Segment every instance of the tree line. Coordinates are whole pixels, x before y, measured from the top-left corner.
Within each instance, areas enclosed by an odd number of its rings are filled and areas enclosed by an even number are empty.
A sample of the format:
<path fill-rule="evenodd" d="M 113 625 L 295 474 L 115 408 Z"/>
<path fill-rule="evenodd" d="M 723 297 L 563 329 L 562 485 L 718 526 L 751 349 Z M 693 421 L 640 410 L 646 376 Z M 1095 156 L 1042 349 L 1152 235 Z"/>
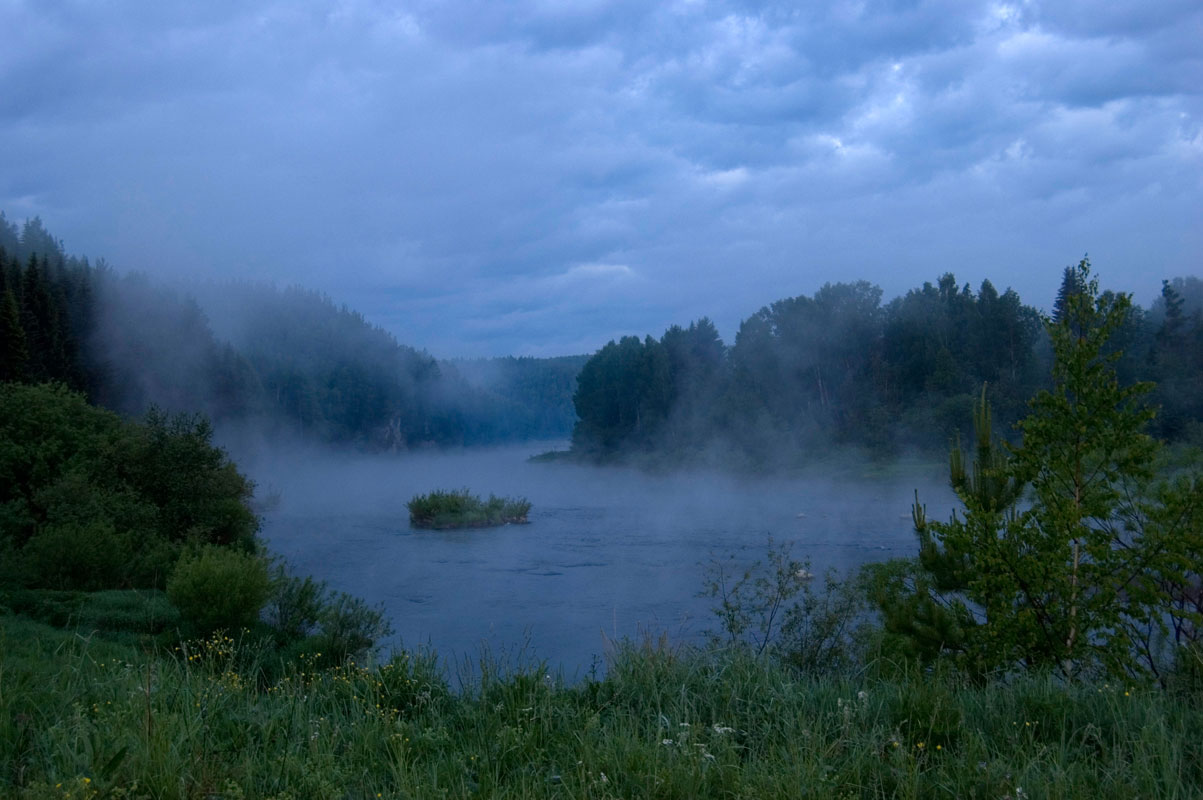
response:
<path fill-rule="evenodd" d="M 221 427 L 240 427 L 271 436 L 295 436 L 327 443 L 379 450 L 488 444 L 518 439 L 565 437 L 575 420 L 572 404 L 576 373 L 584 358 L 480 360 L 455 364 L 402 344 L 358 313 L 317 292 L 241 282 L 193 284 L 185 290 L 172 289 L 138 274 L 120 275 L 106 264 L 70 256 L 36 217 L 19 227 L 0 214 L 0 381 L 59 382 L 85 394 L 91 402 L 129 416 L 140 416 L 153 407 L 173 413 L 201 413 Z"/>
<path fill-rule="evenodd" d="M 601 461 L 635 457 L 681 463 L 709 459 L 754 468 L 784 466 L 825 452 L 832 447 L 856 447 L 877 454 L 894 454 L 910 448 L 940 448 L 966 429 L 973 403 L 982 386 L 988 384 L 999 429 L 1006 431 L 1026 412 L 1027 399 L 1047 384 L 1052 352 L 1043 314 L 1009 289 L 1000 294 L 988 279 L 975 291 L 949 273 L 883 305 L 881 288 L 864 281 L 826 285 L 812 295 L 779 300 L 742 321 L 733 345 L 726 346 L 709 318 L 670 328 L 659 338 L 624 337 L 603 347 L 582 368 L 574 401 L 579 418 L 571 449 L 583 458 Z M 1149 402 L 1160 409 L 1152 431 L 1163 438 L 1185 439 L 1203 434 L 1203 283 L 1194 277 L 1164 282 L 1160 300 L 1148 312 L 1135 306 L 1107 345 L 1121 354 L 1116 367 L 1122 379 L 1158 381 Z M 1076 268 L 1066 268 L 1052 318 L 1061 319 L 1069 298 L 1083 293 Z"/>

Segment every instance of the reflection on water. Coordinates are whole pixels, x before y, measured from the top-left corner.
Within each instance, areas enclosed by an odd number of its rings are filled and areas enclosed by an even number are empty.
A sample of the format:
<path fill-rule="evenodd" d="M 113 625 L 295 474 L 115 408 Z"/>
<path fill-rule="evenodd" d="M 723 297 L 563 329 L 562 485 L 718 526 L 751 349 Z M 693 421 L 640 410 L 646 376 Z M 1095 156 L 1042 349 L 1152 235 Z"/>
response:
<path fill-rule="evenodd" d="M 281 505 L 265 517 L 263 537 L 299 571 L 327 580 L 334 587 L 384 605 L 404 645 L 430 644 L 444 657 L 458 659 L 475 654 L 483 643 L 497 654 L 528 646 L 527 656 L 562 667 L 567 677 L 584 673 L 602 652 L 604 639 L 667 631 L 670 640 L 691 640 L 712 625 L 708 601 L 698 598 L 704 561 L 733 554 L 749 563 L 763 556 L 767 538 L 793 543 L 795 557 L 810 557 L 815 572 L 915 553 L 909 510 L 916 487 L 933 518 L 944 518 L 954 502 L 950 490 L 928 477 L 879 480 L 808 478 L 741 479 L 709 474 L 650 475 L 625 469 L 527 463 L 526 457 L 547 447 L 531 447 L 385 458 L 316 458 L 313 453 L 259 459 L 250 466 L 256 478 L 281 489 Z M 523 495 L 533 502 L 529 525 L 459 531 L 411 530 L 405 504 L 415 494 L 464 487 L 481 494 Z"/>

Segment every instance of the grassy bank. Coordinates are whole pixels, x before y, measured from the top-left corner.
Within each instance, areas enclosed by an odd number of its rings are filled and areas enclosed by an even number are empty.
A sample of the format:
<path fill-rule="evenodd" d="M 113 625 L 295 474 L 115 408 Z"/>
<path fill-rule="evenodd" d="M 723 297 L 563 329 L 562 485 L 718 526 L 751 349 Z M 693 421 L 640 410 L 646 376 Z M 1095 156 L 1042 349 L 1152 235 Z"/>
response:
<path fill-rule="evenodd" d="M 692 798 L 838 797 L 967 798 L 1040 797 L 1189 798 L 1203 796 L 1203 711 L 1196 699 L 1109 685 L 1063 686 L 1040 676 L 974 687 L 937 675 L 806 680 L 762 661 L 710 653 L 674 653 L 651 647 L 620 648 L 604 678 L 566 687 L 538 668 L 504 674 L 485 663 L 481 679 L 461 692 L 452 692 L 431 660 L 402 654 L 375 669 L 352 664 L 326 669 L 300 667 L 270 684 L 257 680 L 255 646 L 219 635 L 164 653 L 154 653 L 10 616 L 0 618 L 0 796 L 16 798 L 372 798 L 435 797 Z"/>

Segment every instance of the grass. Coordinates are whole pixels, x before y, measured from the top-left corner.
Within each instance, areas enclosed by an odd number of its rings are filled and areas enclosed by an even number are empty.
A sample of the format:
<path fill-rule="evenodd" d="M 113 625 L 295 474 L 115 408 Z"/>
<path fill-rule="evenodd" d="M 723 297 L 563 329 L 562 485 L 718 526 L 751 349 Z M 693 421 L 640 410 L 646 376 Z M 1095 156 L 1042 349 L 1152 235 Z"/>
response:
<path fill-rule="evenodd" d="M 415 527 L 440 529 L 497 526 L 506 524 L 527 522 L 531 504 L 525 499 L 500 498 L 492 494 L 486 501 L 464 489 L 457 491 L 437 491 L 424 495 L 415 496 L 407 505 L 410 515 L 411 525 Z"/>
<path fill-rule="evenodd" d="M 808 679 L 748 656 L 628 645 L 617 649 L 604 677 L 567 686 L 541 668 L 506 670 L 485 662 L 470 685 L 453 692 L 434 658 L 403 653 L 378 666 L 313 667 L 317 653 L 281 679 L 265 684 L 257 678 L 255 644 L 219 635 L 166 652 L 148 651 L 8 616 L 0 618 L 0 796 L 8 798 L 430 798 L 760 798 L 785 797 L 1014 798 L 1022 797 L 1193 798 L 1203 795 L 1203 704 L 1193 699 L 1108 685 L 1064 686 L 1049 678 L 1032 677 L 975 687 L 938 673 Z"/>

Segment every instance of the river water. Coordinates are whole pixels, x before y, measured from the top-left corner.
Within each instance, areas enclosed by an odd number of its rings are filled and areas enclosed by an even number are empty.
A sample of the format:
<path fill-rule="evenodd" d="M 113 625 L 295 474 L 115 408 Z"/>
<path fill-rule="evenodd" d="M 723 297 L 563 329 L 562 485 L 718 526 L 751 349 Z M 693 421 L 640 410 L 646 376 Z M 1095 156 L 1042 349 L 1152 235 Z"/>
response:
<path fill-rule="evenodd" d="M 946 518 L 955 498 L 932 472 L 913 471 L 905 477 L 875 478 L 809 476 L 748 479 L 705 473 L 649 474 L 629 469 L 527 462 L 528 455 L 547 449 L 545 445 L 380 458 L 320 456 L 303 451 L 256 458 L 248 467 L 258 482 L 280 493 L 280 506 L 265 515 L 263 535 L 273 553 L 283 556 L 297 573 L 313 575 L 385 608 L 403 646 L 432 646 L 449 664 L 472 660 L 483 648 L 514 663 L 544 662 L 569 678 L 583 676 L 604 654 L 607 639 L 667 634 L 669 642 L 695 641 L 714 624 L 710 601 L 699 597 L 706 561 L 733 556 L 742 565 L 763 558 L 768 540 L 792 543 L 794 557 L 810 559 L 815 574 L 916 552 L 909 511 L 916 488 L 933 518 Z M 527 497 L 533 504 L 529 524 L 459 531 L 411 530 L 405 504 L 415 494 L 463 487 L 478 493 Z"/>

